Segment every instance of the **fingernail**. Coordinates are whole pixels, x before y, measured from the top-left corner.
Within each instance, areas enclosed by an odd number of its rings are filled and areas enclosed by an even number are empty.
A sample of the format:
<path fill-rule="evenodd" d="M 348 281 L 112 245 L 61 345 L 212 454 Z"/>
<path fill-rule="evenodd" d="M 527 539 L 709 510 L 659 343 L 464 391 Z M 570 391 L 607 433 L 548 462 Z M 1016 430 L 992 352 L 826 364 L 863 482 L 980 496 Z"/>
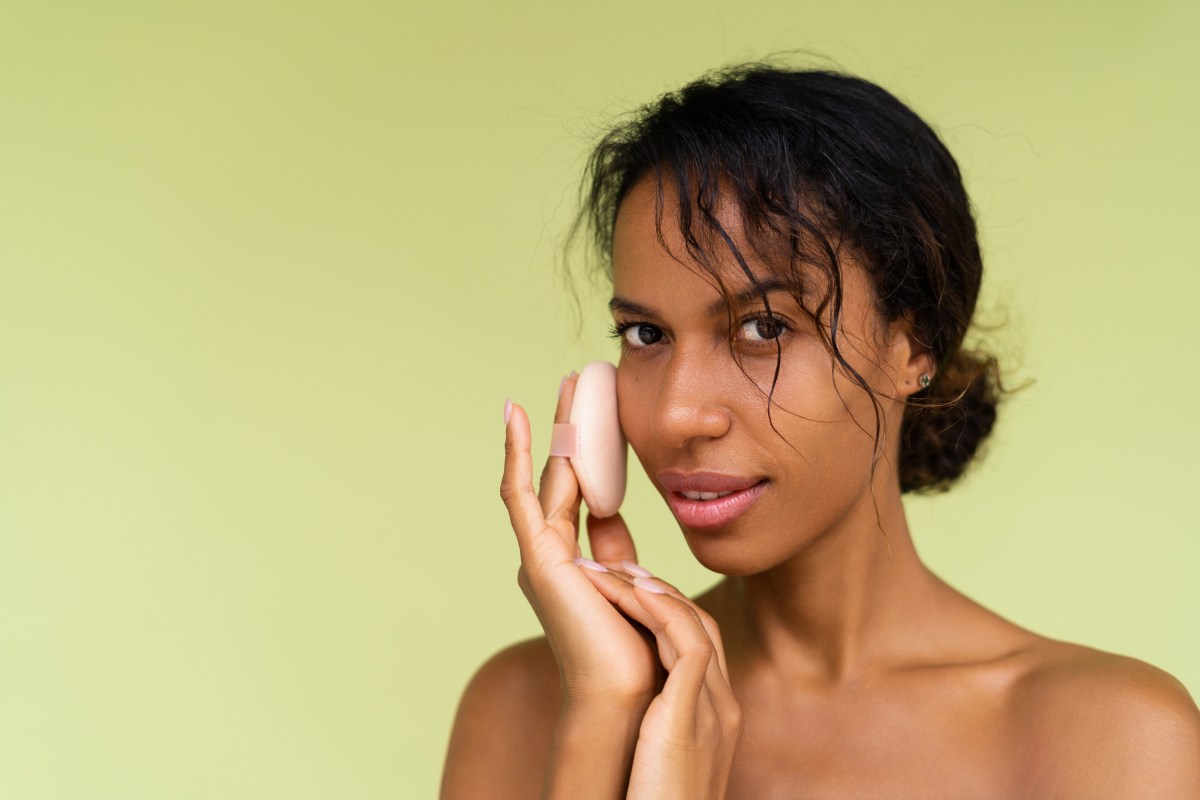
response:
<path fill-rule="evenodd" d="M 633 584 L 653 593 L 666 594 L 666 590 L 655 583 L 650 579 L 638 576 L 634 578 Z"/>
<path fill-rule="evenodd" d="M 574 559 L 574 563 L 584 568 L 599 572 L 610 572 L 604 565 L 589 559 L 580 557 Z"/>
<path fill-rule="evenodd" d="M 573 370 L 569 373 L 569 377 L 574 378 L 578 377 L 578 373 Z"/>
<path fill-rule="evenodd" d="M 511 399 L 506 398 L 504 409 L 504 420 L 506 427 L 508 424 L 511 416 L 512 404 Z"/>
<path fill-rule="evenodd" d="M 560 385 L 558 391 L 559 398 L 561 396 L 563 387 L 568 376 L 564 375 L 560 381 Z"/>
<path fill-rule="evenodd" d="M 648 578 L 653 577 L 653 575 L 650 571 L 631 561 L 622 561 L 621 564 L 625 571 L 636 576 Z"/>

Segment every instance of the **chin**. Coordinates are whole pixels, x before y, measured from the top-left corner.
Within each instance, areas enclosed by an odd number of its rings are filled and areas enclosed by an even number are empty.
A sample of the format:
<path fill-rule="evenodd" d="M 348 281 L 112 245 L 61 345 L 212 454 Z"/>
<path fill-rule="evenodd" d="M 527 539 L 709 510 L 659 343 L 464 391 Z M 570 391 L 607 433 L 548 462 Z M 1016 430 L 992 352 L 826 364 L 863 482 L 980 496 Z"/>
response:
<path fill-rule="evenodd" d="M 707 530 L 703 531 L 690 531 L 681 527 L 685 540 L 690 550 L 699 563 L 712 572 L 728 576 L 742 577 L 765 571 L 775 564 L 763 548 L 734 535 Z"/>

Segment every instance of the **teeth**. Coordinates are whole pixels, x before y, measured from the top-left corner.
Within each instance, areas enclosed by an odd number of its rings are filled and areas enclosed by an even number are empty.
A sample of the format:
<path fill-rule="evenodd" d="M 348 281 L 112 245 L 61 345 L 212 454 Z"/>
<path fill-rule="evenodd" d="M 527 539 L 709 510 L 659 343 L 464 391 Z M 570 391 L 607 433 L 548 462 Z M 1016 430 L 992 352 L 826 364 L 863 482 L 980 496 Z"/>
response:
<path fill-rule="evenodd" d="M 711 500 L 727 496 L 733 493 L 732 491 L 728 492 L 715 493 L 692 491 L 685 491 L 681 493 L 686 497 L 693 500 Z"/>

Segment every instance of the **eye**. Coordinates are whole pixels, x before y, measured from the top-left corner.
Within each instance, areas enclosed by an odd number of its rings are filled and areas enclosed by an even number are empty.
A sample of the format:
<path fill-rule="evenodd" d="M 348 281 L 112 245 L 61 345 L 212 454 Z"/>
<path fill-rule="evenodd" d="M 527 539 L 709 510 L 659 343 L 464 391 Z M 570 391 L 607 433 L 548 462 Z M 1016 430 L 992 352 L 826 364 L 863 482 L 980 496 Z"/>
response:
<path fill-rule="evenodd" d="M 662 331 L 655 326 L 646 323 L 634 322 L 614 324 L 610 330 L 610 337 L 620 340 L 622 349 L 626 351 L 639 350 L 657 343 L 662 340 Z"/>
<path fill-rule="evenodd" d="M 773 348 L 775 343 L 788 329 L 787 323 L 781 318 L 764 314 L 746 319 L 740 324 L 743 332 L 743 341 L 752 344 L 770 344 Z"/>

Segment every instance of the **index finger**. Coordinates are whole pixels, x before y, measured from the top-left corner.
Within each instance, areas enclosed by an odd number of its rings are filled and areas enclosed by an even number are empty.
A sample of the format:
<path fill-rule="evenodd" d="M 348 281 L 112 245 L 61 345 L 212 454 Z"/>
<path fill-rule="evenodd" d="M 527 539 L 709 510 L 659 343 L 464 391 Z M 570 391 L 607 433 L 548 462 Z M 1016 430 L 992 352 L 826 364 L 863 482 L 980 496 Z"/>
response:
<path fill-rule="evenodd" d="M 505 453 L 504 470 L 500 487 L 500 495 L 507 508 L 512 526 L 517 537 L 523 561 L 527 561 L 538 547 L 539 534 L 547 529 L 547 523 L 532 484 L 532 461 L 530 453 L 530 428 L 527 414 L 522 406 L 512 402 L 510 416 L 506 424 Z M 564 547 L 562 560 L 566 561 L 566 552 Z"/>

